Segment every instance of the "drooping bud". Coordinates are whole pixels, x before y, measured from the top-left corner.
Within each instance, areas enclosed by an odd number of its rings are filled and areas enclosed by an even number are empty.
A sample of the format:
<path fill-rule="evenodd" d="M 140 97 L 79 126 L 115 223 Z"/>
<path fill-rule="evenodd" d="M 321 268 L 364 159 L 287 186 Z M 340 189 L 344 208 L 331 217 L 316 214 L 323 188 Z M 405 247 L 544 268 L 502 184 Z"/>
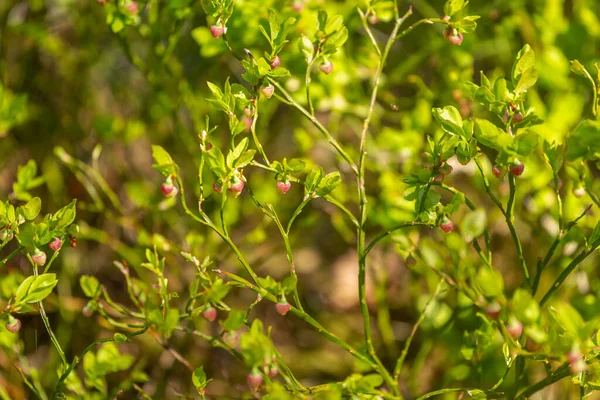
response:
<path fill-rule="evenodd" d="M 522 121 L 524 117 L 522 113 L 521 112 L 517 112 L 513 115 L 512 120 L 515 123 L 521 122 Z"/>
<path fill-rule="evenodd" d="M 304 5 L 302 1 L 298 0 L 297 0 L 292 3 L 292 9 L 297 12 L 301 12 L 304 8 Z"/>
<path fill-rule="evenodd" d="M 518 160 L 515 160 L 513 164 L 511 165 L 510 170 L 511 174 L 515 176 L 521 176 L 524 170 L 524 164 Z"/>
<path fill-rule="evenodd" d="M 291 307 L 291 305 L 284 300 L 280 301 L 281 302 L 276 303 L 275 308 L 277 312 L 278 313 L 283 316 L 284 316 L 290 311 Z"/>
<path fill-rule="evenodd" d="M 502 309 L 501 305 L 496 301 L 489 302 L 485 309 L 486 313 L 490 319 L 496 319 L 500 316 Z"/>
<path fill-rule="evenodd" d="M 573 189 L 573 193 L 575 197 L 580 198 L 582 198 L 584 195 L 585 197 L 586 192 L 585 188 L 582 186 L 578 186 L 578 187 Z"/>
<path fill-rule="evenodd" d="M 273 85 L 269 83 L 268 85 L 262 87 L 261 90 L 261 91 L 266 98 L 268 99 L 272 97 L 274 93 L 274 87 Z"/>
<path fill-rule="evenodd" d="M 332 72 L 333 68 L 333 62 L 332 64 L 329 60 L 325 59 L 320 65 L 320 70 L 327 75 L 328 75 Z"/>
<path fill-rule="evenodd" d="M 220 38 L 223 34 L 225 32 L 225 28 L 221 25 L 220 24 L 216 25 L 212 25 L 210 28 L 211 35 L 216 39 Z"/>
<path fill-rule="evenodd" d="M 134 15 L 138 13 L 139 10 L 138 3 L 134 1 L 126 5 L 126 8 L 130 13 Z"/>
<path fill-rule="evenodd" d="M 62 241 L 60 238 L 56 238 L 51 242 L 48 244 L 49 248 L 54 251 L 58 251 L 62 246 Z"/>
<path fill-rule="evenodd" d="M 494 165 L 492 169 L 492 172 L 495 177 L 499 179 L 502 174 L 502 172 L 501 170 L 498 166 Z"/>
<path fill-rule="evenodd" d="M 36 248 L 33 255 L 31 255 L 31 258 L 34 263 L 39 266 L 44 266 L 47 258 L 46 253 Z"/>
<path fill-rule="evenodd" d="M 245 107 L 243 111 L 244 115 L 247 117 L 252 117 L 254 113 L 254 111 L 253 109 L 249 107 Z"/>
<path fill-rule="evenodd" d="M 286 194 L 289 190 L 291 187 L 291 182 L 288 180 L 284 180 L 286 181 L 277 181 L 276 184 L 277 189 L 280 194 Z"/>
<path fill-rule="evenodd" d="M 251 131 L 252 126 L 253 122 L 253 119 L 248 117 L 243 117 L 242 120 L 244 124 L 244 130 L 247 132 Z"/>
<path fill-rule="evenodd" d="M 463 40 L 463 35 L 454 28 L 453 28 L 449 26 L 444 33 L 444 37 L 450 42 L 455 45 L 460 46 Z"/>
<path fill-rule="evenodd" d="M 454 227 L 454 223 L 447 217 L 445 216 L 439 226 L 445 233 L 448 233 L 452 231 Z"/>
<path fill-rule="evenodd" d="M 5 328 L 10 332 L 14 334 L 15 333 L 16 333 L 20 330 L 21 326 L 21 322 L 20 320 L 15 318 L 11 315 L 10 317 L 9 315 L 9 321 L 5 324 Z"/>
<path fill-rule="evenodd" d="M 238 177 L 234 177 L 229 185 L 228 190 L 231 194 L 233 198 L 237 198 L 240 195 L 244 188 L 245 184 L 244 180 Z"/>
<path fill-rule="evenodd" d="M 215 192 L 221 194 L 222 192 L 222 186 L 218 183 L 220 182 L 214 182 L 212 187 Z"/>
<path fill-rule="evenodd" d="M 211 322 L 215 320 L 217 315 L 217 310 L 213 307 L 211 306 L 202 312 L 203 317 L 208 321 Z"/>
<path fill-rule="evenodd" d="M 447 163 L 445 163 L 441 166 L 440 170 L 440 173 L 444 176 L 446 176 L 453 172 L 453 167 Z"/>
<path fill-rule="evenodd" d="M 405 264 L 407 267 L 411 267 L 415 265 L 416 265 L 417 261 L 415 257 L 413 255 L 409 255 L 405 260 Z"/>
<path fill-rule="evenodd" d="M 540 349 L 541 348 L 541 344 L 539 344 L 534 341 L 530 338 L 527 338 L 526 345 L 526 349 L 530 352 L 534 352 Z"/>
<path fill-rule="evenodd" d="M 271 67 L 274 68 L 280 67 L 281 63 L 281 60 L 279 56 L 276 56 L 271 59 Z"/>
<path fill-rule="evenodd" d="M 260 387 L 263 382 L 263 378 L 262 376 L 257 370 L 253 369 L 251 373 L 247 376 L 247 382 L 250 388 L 254 390 L 255 390 L 259 387 Z"/>
<path fill-rule="evenodd" d="M 177 188 L 174 184 L 171 177 L 168 177 L 165 181 L 161 186 L 161 190 L 164 196 L 168 198 L 172 198 L 176 196 L 178 192 Z"/>
<path fill-rule="evenodd" d="M 377 24 L 379 21 L 379 20 L 375 11 L 371 11 L 371 12 L 368 18 L 368 22 L 373 25 Z"/>
<path fill-rule="evenodd" d="M 507 326 L 507 330 L 511 337 L 516 340 L 520 338 L 522 334 L 523 330 L 523 325 L 520 321 L 516 320 L 511 320 Z"/>

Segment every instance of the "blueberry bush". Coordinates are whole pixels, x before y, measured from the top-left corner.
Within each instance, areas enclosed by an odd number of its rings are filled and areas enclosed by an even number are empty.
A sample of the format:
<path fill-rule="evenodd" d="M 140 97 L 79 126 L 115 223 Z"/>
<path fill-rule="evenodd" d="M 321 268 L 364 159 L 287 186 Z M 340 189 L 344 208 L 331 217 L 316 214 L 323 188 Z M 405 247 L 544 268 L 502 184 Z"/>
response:
<path fill-rule="evenodd" d="M 600 387 L 600 251 L 600 4 L 591 0 L 479 1 L 311 0 L 101 0 L 91 1 L 5 0 L 0 5 L 0 399 L 8 399 L 360 399 L 591 399 Z"/>

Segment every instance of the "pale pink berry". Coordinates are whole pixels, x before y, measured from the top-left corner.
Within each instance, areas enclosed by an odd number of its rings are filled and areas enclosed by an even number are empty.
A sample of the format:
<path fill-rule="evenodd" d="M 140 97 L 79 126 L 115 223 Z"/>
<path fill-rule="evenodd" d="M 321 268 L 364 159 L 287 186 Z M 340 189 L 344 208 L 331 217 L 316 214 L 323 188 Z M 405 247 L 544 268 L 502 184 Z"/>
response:
<path fill-rule="evenodd" d="M 220 38 L 223 35 L 224 31 L 225 31 L 223 26 L 219 25 L 212 25 L 210 28 L 211 35 L 216 39 Z"/>
<path fill-rule="evenodd" d="M 276 365 L 272 365 L 269 369 L 268 374 L 270 378 L 273 378 L 278 375 L 278 369 Z"/>
<path fill-rule="evenodd" d="M 274 86 L 270 84 L 267 85 L 262 87 L 261 90 L 261 91 L 266 98 L 268 99 L 272 97 L 274 93 Z"/>
<path fill-rule="evenodd" d="M 524 165 L 522 162 L 518 161 L 515 164 L 511 165 L 510 170 L 511 174 L 515 176 L 521 176 L 524 170 Z"/>
<path fill-rule="evenodd" d="M 327 60 L 324 61 L 324 62 L 320 64 L 320 70 L 327 75 L 328 75 L 332 72 L 333 68 L 333 63 Z"/>
<path fill-rule="evenodd" d="M 514 114 L 512 120 L 515 123 L 517 123 L 522 121 L 524 117 L 522 113 L 518 112 Z"/>
<path fill-rule="evenodd" d="M 15 333 L 16 333 L 20 330 L 21 326 L 21 322 L 19 319 L 15 319 L 11 317 L 11 319 L 14 321 L 9 321 L 9 322 L 5 324 L 5 328 L 10 332 L 14 334 Z"/>
<path fill-rule="evenodd" d="M 41 266 L 45 265 L 47 257 L 45 252 L 42 251 L 38 249 L 37 248 L 32 256 L 31 254 L 31 258 L 33 261 L 37 266 Z"/>
<path fill-rule="evenodd" d="M 578 188 L 573 189 L 573 193 L 575 197 L 580 198 L 582 198 L 584 195 L 585 197 L 586 192 L 585 188 L 582 186 L 576 187 Z"/>
<path fill-rule="evenodd" d="M 495 166 L 492 168 L 492 172 L 495 177 L 498 178 L 500 177 L 502 173 L 501 169 L 497 166 Z"/>
<path fill-rule="evenodd" d="M 276 56 L 271 59 L 271 66 L 272 68 L 276 68 L 280 66 L 281 64 L 281 60 L 279 56 Z"/>
<path fill-rule="evenodd" d="M 284 180 L 286 181 L 277 181 L 276 184 L 277 190 L 278 190 L 280 194 L 286 194 L 289 190 L 291 187 L 291 182 L 288 180 Z"/>
<path fill-rule="evenodd" d="M 515 340 L 520 338 L 522 334 L 523 330 L 523 325 L 520 321 L 516 320 L 514 320 L 509 323 L 507 327 L 507 330 L 511 337 Z"/>
<path fill-rule="evenodd" d="M 252 371 L 247 377 L 247 382 L 250 388 L 254 390 L 261 386 L 262 382 L 263 384 L 263 378 L 261 374 L 256 371 Z"/>
<path fill-rule="evenodd" d="M 244 124 L 244 130 L 247 132 L 251 131 L 252 126 L 253 122 L 253 119 L 248 117 L 243 117 L 242 120 Z"/>
<path fill-rule="evenodd" d="M 451 27 L 448 27 L 448 28 L 444 33 L 445 38 L 450 42 L 455 45 L 460 46 L 463 40 L 463 35 L 455 29 Z"/>
<path fill-rule="evenodd" d="M 87 305 L 82 309 L 82 313 L 85 317 L 89 317 L 88 318 L 92 316 L 94 311 L 92 308 Z"/>
<path fill-rule="evenodd" d="M 245 184 L 243 180 L 237 177 L 233 179 L 233 180 L 230 184 L 228 190 L 231 193 L 232 197 L 236 198 L 240 195 L 244 188 Z"/>
<path fill-rule="evenodd" d="M 485 310 L 487 315 L 491 319 L 496 319 L 500 316 L 502 309 L 501 305 L 498 302 L 494 301 L 487 305 Z"/>
<path fill-rule="evenodd" d="M 276 303 L 275 308 L 277 312 L 278 313 L 283 316 L 284 316 L 290 311 L 291 307 L 291 305 L 285 301 L 281 301 L 281 302 Z"/>
<path fill-rule="evenodd" d="M 217 314 L 217 310 L 213 307 L 212 306 L 208 308 L 207 308 L 202 314 L 205 319 L 210 322 L 214 321 L 216 318 Z"/>
<path fill-rule="evenodd" d="M 177 195 L 178 191 L 177 187 L 172 182 L 171 178 L 167 178 L 167 179 L 161 186 L 161 191 L 165 197 L 170 198 L 174 197 Z"/>
<path fill-rule="evenodd" d="M 48 244 L 49 248 L 54 251 L 58 251 L 62 246 L 62 241 L 60 238 L 56 238 L 51 242 Z"/>
<path fill-rule="evenodd" d="M 454 224 L 449 218 L 445 217 L 444 218 L 440 224 L 440 228 L 446 233 L 448 233 L 452 231 L 454 227 Z"/>
<path fill-rule="evenodd" d="M 138 3 L 136 2 L 132 2 L 127 5 L 126 4 L 126 9 L 132 14 L 137 14 L 139 10 Z"/>

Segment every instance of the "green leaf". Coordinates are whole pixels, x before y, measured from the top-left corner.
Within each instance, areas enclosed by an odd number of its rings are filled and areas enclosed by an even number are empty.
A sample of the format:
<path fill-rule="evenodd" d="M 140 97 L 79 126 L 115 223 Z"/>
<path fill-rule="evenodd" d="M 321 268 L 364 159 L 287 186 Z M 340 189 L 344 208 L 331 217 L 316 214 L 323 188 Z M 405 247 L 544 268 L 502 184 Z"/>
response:
<path fill-rule="evenodd" d="M 298 44 L 300 50 L 304 57 L 306 62 L 309 63 L 313 60 L 314 54 L 314 45 L 312 41 L 306 36 L 302 35 L 300 39 Z"/>
<path fill-rule="evenodd" d="M 526 70 L 530 70 L 534 68 L 535 60 L 535 53 L 527 43 L 518 53 L 512 68 L 512 79 L 513 85 L 517 86 L 518 82 L 520 81 L 523 74 Z"/>
<path fill-rule="evenodd" d="M 522 322 L 526 324 L 530 324 L 535 323 L 538 319 L 540 315 L 540 310 L 539 305 L 532 296 L 528 290 L 520 288 L 515 291 L 512 300 L 512 306 L 515 314 L 518 319 Z"/>
<path fill-rule="evenodd" d="M 339 171 L 334 172 L 330 173 L 323 177 L 323 178 L 318 185 L 318 188 L 316 192 L 319 196 L 323 197 L 331 193 L 341 182 L 341 177 Z"/>
<path fill-rule="evenodd" d="M 48 273 L 46 274 L 42 274 L 38 276 L 31 276 L 24 280 L 19 287 L 15 295 L 15 303 L 23 303 L 28 304 L 40 302 L 48 296 L 56 285 L 58 281 L 56 278 L 56 274 L 52 273 Z"/>
<path fill-rule="evenodd" d="M 324 174 L 323 170 L 320 166 L 319 168 L 315 168 L 309 172 L 305 180 L 305 196 L 311 195 L 319 185 L 322 179 Z"/>
<path fill-rule="evenodd" d="M 538 79 L 538 72 L 536 68 L 532 67 L 533 68 L 528 68 L 521 73 L 519 80 L 514 90 L 515 94 L 519 94 L 524 93 L 536 83 Z"/>
<path fill-rule="evenodd" d="M 468 3 L 468 1 L 462 0 L 449 0 L 445 3 L 444 8 L 444 14 L 451 17 L 459 11 L 463 9 Z"/>
<path fill-rule="evenodd" d="M 173 175 L 177 173 L 178 168 L 169 154 L 162 146 L 156 145 L 152 145 L 152 152 L 155 163 L 153 167 L 162 174 L 166 176 Z"/>
<path fill-rule="evenodd" d="M 485 267 L 480 269 L 476 277 L 476 282 L 482 293 L 485 297 L 490 298 L 494 298 L 502 296 L 504 287 L 504 284 L 502 274 L 496 270 Z"/>
<path fill-rule="evenodd" d="M 461 136 L 465 136 L 463 129 L 463 121 L 459 111 L 455 107 L 451 106 L 447 106 L 443 108 L 433 108 L 432 111 L 433 115 L 436 120 L 446 132 L 457 135 Z"/>
<path fill-rule="evenodd" d="M 25 219 L 30 221 L 35 219 L 38 216 L 41 209 L 41 200 L 39 197 L 35 197 L 30 200 L 25 205 L 20 207 L 20 211 L 21 210 Z"/>
<path fill-rule="evenodd" d="M 255 155 L 256 151 L 257 150 L 251 149 L 246 151 L 235 161 L 234 167 L 239 169 L 244 167 L 250 163 L 253 159 Z"/>
<path fill-rule="evenodd" d="M 536 133 L 531 131 L 527 131 L 520 134 L 515 137 L 514 142 L 512 147 L 516 153 L 522 156 L 526 156 L 530 154 L 538 147 L 540 139 L 539 135 Z"/>
<path fill-rule="evenodd" d="M 297 279 L 296 275 L 290 275 L 283 280 L 282 285 L 282 290 L 287 294 L 292 292 L 296 287 L 297 283 Z"/>
<path fill-rule="evenodd" d="M 581 77 L 591 79 L 591 76 L 584 66 L 577 60 L 576 59 L 570 61 L 570 68 L 572 72 Z"/>
<path fill-rule="evenodd" d="M 228 315 L 227 319 L 223 322 L 223 329 L 226 331 L 231 331 L 239 329 L 244 325 L 245 319 L 245 312 L 241 310 L 231 310 Z"/>
<path fill-rule="evenodd" d="M 84 275 L 80 277 L 80 285 L 85 295 L 90 298 L 97 298 L 101 293 L 100 284 L 97 278 L 93 276 L 88 275 Z"/>
<path fill-rule="evenodd" d="M 479 143 L 491 148 L 498 150 L 505 150 L 513 143 L 513 137 L 499 128 L 491 122 L 483 119 L 477 119 L 475 122 L 474 134 Z"/>
<path fill-rule="evenodd" d="M 581 157 L 585 159 L 600 159 L 600 121 L 583 120 L 567 138 L 567 150 L 566 154 L 567 160 L 572 161 Z"/>
<path fill-rule="evenodd" d="M 487 223 L 487 215 L 485 210 L 481 209 L 478 209 L 469 213 L 463 218 L 461 226 L 461 233 L 466 242 L 470 242 L 481 235 L 482 235 L 485 230 Z"/>
<path fill-rule="evenodd" d="M 595 227 L 590 237 L 589 242 L 590 246 L 593 246 L 591 247 L 598 245 L 600 242 L 600 222 L 598 222 Z"/>
<path fill-rule="evenodd" d="M 207 385 L 211 380 L 207 380 L 207 377 L 202 365 L 194 370 L 192 377 L 192 381 L 199 394 L 203 395 L 205 390 L 204 390 Z"/>

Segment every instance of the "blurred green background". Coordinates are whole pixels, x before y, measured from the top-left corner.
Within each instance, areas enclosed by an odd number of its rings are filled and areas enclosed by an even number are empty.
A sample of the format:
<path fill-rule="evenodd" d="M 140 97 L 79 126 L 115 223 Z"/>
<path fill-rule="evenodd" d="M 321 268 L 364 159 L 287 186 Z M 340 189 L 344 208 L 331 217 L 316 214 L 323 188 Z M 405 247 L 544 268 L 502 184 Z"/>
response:
<path fill-rule="evenodd" d="M 128 302 L 121 276 L 111 263 L 123 259 L 136 269 L 147 247 L 157 246 L 166 255 L 171 289 L 183 293 L 195 273 L 177 253 L 188 250 L 200 258 L 210 255 L 220 269 L 239 271 L 236 258 L 216 236 L 186 217 L 182 209 L 160 194 L 161 176 L 152 169 L 150 144 L 162 144 L 180 165 L 187 188 L 197 187 L 198 134 L 206 115 L 221 126 L 210 140 L 224 149 L 228 141 L 227 120 L 207 102 L 208 80 L 221 86 L 227 77 L 241 84 L 243 69 L 221 40 L 212 39 L 200 2 L 187 0 L 140 2 L 139 19 L 124 20 L 122 30 L 107 24 L 106 6 L 92 0 L 1 0 L 0 5 L 0 73 L 3 95 L 0 105 L 0 199 L 10 197 L 18 166 L 35 159 L 46 184 L 31 192 L 44 199 L 44 212 L 52 212 L 77 197 L 81 231 L 76 248 L 66 249 L 54 265 L 59 276 L 58 295 L 46 300 L 50 320 L 69 359 L 109 330 L 100 318 L 81 316 L 85 301 L 78 283 L 80 274 L 96 275 L 117 301 Z M 479 82 L 480 69 L 491 79 L 508 74 L 517 51 L 527 42 L 535 50 L 540 79 L 528 95 L 528 102 L 546 122 L 534 129 L 548 140 L 560 141 L 583 118 L 591 118 L 591 93 L 588 83 L 570 73 L 569 60 L 576 58 L 592 71 L 594 62 L 600 62 L 600 3 L 593 0 L 474 0 L 462 14 L 480 16 L 476 33 L 467 35 L 459 48 L 444 40 L 441 27 L 423 25 L 394 45 L 384 74 L 368 144 L 369 235 L 413 217 L 413 205 L 402 197 L 406 186 L 398 180 L 418 167 L 426 135 L 440 134 L 430 108 L 454 104 L 464 116 L 489 116 L 486 110 L 463 95 L 463 81 Z M 280 58 L 293 77 L 281 79 L 284 85 L 303 105 L 305 63 L 296 43 L 301 33 L 314 34 L 317 8 L 343 15 L 351 37 L 333 58 L 334 72 L 328 76 L 314 71 L 312 89 L 317 115 L 353 157 L 357 157 L 360 131 L 367 109 L 376 60 L 356 9 L 365 5 L 359 1 L 307 1 L 299 13 L 289 1 L 237 1 L 227 32 L 234 51 L 261 54 L 269 47 L 258 26 L 267 22 L 269 7 L 299 19 Z M 338 210 L 321 199 L 310 204 L 292 234 L 302 300 L 315 318 L 351 343 L 361 344 L 362 324 L 357 298 L 355 231 Z M 414 395 L 446 386 L 492 386 L 505 370 L 500 346 L 478 361 L 462 358 L 463 332 L 478 322 L 472 309 L 461 309 L 457 296 L 449 292 L 429 313 L 408 357 L 410 367 L 401 382 L 406 394 Z M 391 336 L 376 329 L 377 345 L 386 365 L 392 365 L 419 312 L 435 287 L 438 278 L 420 264 L 409 271 L 402 260 L 417 241 L 428 262 L 440 268 L 449 263 L 439 231 L 408 235 L 399 234 L 371 254 L 369 296 L 375 327 L 379 326 L 375 313 L 384 297 L 390 306 Z M 257 132 L 270 159 L 302 157 L 327 171 L 341 170 L 344 184 L 334 193 L 336 198 L 357 210 L 356 187 L 349 169 L 302 115 L 274 98 L 262 103 Z M 356 367 L 352 358 L 322 338 L 298 318 L 280 319 L 268 304 L 259 304 L 252 313 L 274 327 L 271 335 L 297 376 L 309 385 L 344 379 Z M 545 253 L 555 234 L 555 197 L 549 183 L 553 176 L 538 153 L 527 159 L 517 223 L 529 263 Z M 275 225 L 257 210 L 246 192 L 238 200 L 228 202 L 227 217 L 232 236 L 259 274 L 281 278 L 288 272 L 284 249 Z M 178 332 L 170 343 L 194 365 L 203 365 L 212 381 L 208 393 L 216 398 L 239 398 L 247 371 L 236 359 L 198 339 Z M 188 371 L 149 336 L 123 348 L 135 355 L 150 379 L 143 389 L 154 398 L 173 398 L 192 391 Z M 464 191 L 478 206 L 488 209 L 496 267 L 502 271 L 509 289 L 522 282 L 511 241 L 500 214 L 486 196 L 473 164 L 455 169 L 448 182 Z M 38 315 L 24 316 L 21 337 L 25 355 L 40 372 L 41 383 L 52 386 L 58 361 Z M 303 197 L 297 184 L 285 197 L 277 194 L 272 174 L 249 167 L 245 172 L 249 186 L 261 201 L 272 203 L 286 221 Z M 563 291 L 584 316 L 599 312 L 596 257 L 583 264 L 582 272 L 590 276 L 591 289 L 582 295 L 573 284 Z M 15 399 L 28 397 L 9 352 L 0 352 L 0 382 Z M 413 1 L 412 23 L 423 17 L 442 17 L 444 1 Z M 565 219 L 576 217 L 589 202 L 569 195 L 573 184 L 565 172 Z M 384 8 L 374 29 L 376 40 L 384 42 L 392 27 Z M 572 386 L 568 382 L 554 386 L 540 398 L 569 398 Z M 98 188 L 81 162 L 105 178 L 117 201 Z M 254 300 L 254 294 L 236 289 L 230 302 L 243 308 Z M 26 261 L 16 258 L 1 274 L 28 273 Z M 218 214 L 219 201 L 209 198 L 202 207 L 210 214 Z M 543 376 L 543 369 L 530 371 L 532 382 Z M 205 181 L 207 191 L 215 179 L 207 171 Z M 114 373 L 109 382 L 116 386 L 123 377 Z M 477 260 L 471 254 L 461 261 L 470 266 Z M 198 329 L 215 330 L 199 319 Z M 500 194 L 508 188 L 493 182 Z M 401 13 L 409 4 L 399 1 Z"/>

